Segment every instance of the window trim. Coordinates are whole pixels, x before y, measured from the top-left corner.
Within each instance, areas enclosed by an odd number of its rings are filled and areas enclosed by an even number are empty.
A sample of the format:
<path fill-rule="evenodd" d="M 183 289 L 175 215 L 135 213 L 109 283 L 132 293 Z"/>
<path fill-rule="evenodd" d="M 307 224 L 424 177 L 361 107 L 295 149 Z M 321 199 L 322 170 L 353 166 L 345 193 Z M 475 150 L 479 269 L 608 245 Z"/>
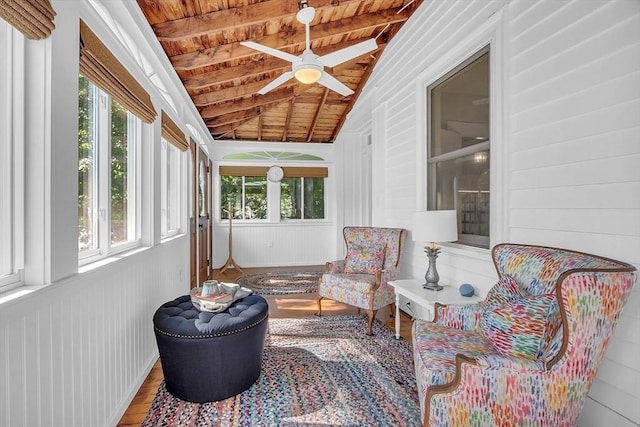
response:
<path fill-rule="evenodd" d="M 92 85 L 97 94 L 95 102 L 100 105 L 98 109 L 97 150 L 98 164 L 95 177 L 98 194 L 97 199 L 98 231 L 99 231 L 97 248 L 87 250 L 82 252 L 78 251 L 78 263 L 81 267 L 130 250 L 136 249 L 142 245 L 142 221 L 141 217 L 142 209 L 142 150 L 144 133 L 142 132 L 143 120 L 120 104 L 128 112 L 127 119 L 127 126 L 133 136 L 135 143 L 133 153 L 128 149 L 128 168 L 133 157 L 132 167 L 135 178 L 133 183 L 128 180 L 127 193 L 133 188 L 134 207 L 128 204 L 127 209 L 133 210 L 135 233 L 131 240 L 115 244 L 111 242 L 112 220 L 111 191 L 111 162 L 104 159 L 111 160 L 112 137 L 111 132 L 111 105 L 116 99 L 93 82 L 86 74 L 85 77 Z M 100 167 L 104 162 L 108 165 Z"/>
<path fill-rule="evenodd" d="M 161 228 L 160 232 L 162 240 L 170 238 L 182 233 L 182 228 L 183 210 L 179 207 L 183 206 L 182 199 L 183 188 L 182 187 L 183 166 L 182 155 L 183 151 L 168 140 L 162 136 L 161 141 L 161 177 L 162 181 L 161 186 L 161 221 Z M 170 229 L 167 223 L 165 231 L 166 215 L 163 211 L 167 210 L 169 195 L 165 186 L 165 181 L 172 178 L 167 176 L 167 170 L 166 166 L 170 155 L 175 158 L 175 165 L 179 168 L 175 173 L 176 178 L 174 184 L 176 193 L 174 203 L 178 204 L 176 210 L 178 214 L 177 225 L 176 229 Z"/>
<path fill-rule="evenodd" d="M 234 218 L 234 224 L 276 224 L 280 225 L 285 224 L 297 224 L 324 223 L 328 222 L 327 213 L 327 179 L 329 176 L 328 166 L 288 166 L 280 165 L 284 172 L 284 178 L 325 178 L 324 206 L 325 218 L 303 219 L 285 219 L 281 218 L 280 206 L 281 200 L 281 191 L 280 182 L 272 182 L 266 179 L 267 185 L 267 218 L 263 219 L 238 219 Z M 217 184 L 217 189 L 220 190 L 223 176 L 250 177 L 262 176 L 266 177 L 267 172 L 270 166 L 254 165 L 222 165 L 218 165 Z M 229 219 L 222 217 L 222 201 L 221 199 L 222 191 L 218 191 L 216 200 L 217 204 L 215 216 L 216 220 L 221 223 Z"/>
<path fill-rule="evenodd" d="M 490 125 L 491 145 L 490 156 L 491 168 L 490 189 L 492 196 L 490 202 L 490 238 L 489 247 L 493 247 L 498 242 L 503 241 L 508 234 L 506 222 L 508 201 L 508 184 L 506 179 L 508 167 L 506 163 L 507 155 L 507 147 L 504 141 L 506 123 L 504 119 L 506 87 L 503 77 L 504 71 L 504 52 L 503 11 L 498 11 L 474 31 L 458 43 L 453 42 L 448 51 L 420 73 L 414 81 L 416 97 L 416 174 L 418 178 L 416 188 L 416 211 L 426 210 L 427 206 L 428 173 L 427 168 L 427 140 L 428 133 L 427 118 L 427 89 L 445 75 L 486 46 L 490 47 Z M 442 246 L 460 247 L 466 250 L 488 252 L 488 249 L 453 243 L 446 244 Z"/>
<path fill-rule="evenodd" d="M 4 250 L 0 250 L 0 255 L 4 257 L 9 256 L 12 272 L 5 275 L 0 275 L 0 292 L 2 292 L 22 286 L 24 274 L 24 198 L 25 184 L 23 174 L 16 172 L 24 169 L 25 159 L 24 147 L 25 143 L 24 126 L 25 63 L 23 53 L 25 49 L 25 38 L 19 31 L 3 21 L 1 30 L 4 34 L 4 39 L 0 38 L 7 56 L 10 60 L 0 66 L 4 67 L 4 75 L 0 82 L 5 87 L 7 95 L 0 106 L 0 112 L 6 121 L 5 126 L 0 130 L 2 138 L 9 143 L 0 149 L 4 150 L 1 163 L 3 177 L 2 181 L 7 185 L 8 207 L 5 212 L 1 212 L 3 224 L 9 224 L 8 228 L 11 232 L 11 240 L 5 249 L 10 253 L 5 255 Z"/>
<path fill-rule="evenodd" d="M 427 155 L 427 210 L 434 210 L 438 209 L 435 195 L 438 181 L 437 165 L 445 162 L 451 160 L 461 159 L 475 153 L 488 150 L 491 153 L 491 132 L 489 132 L 489 139 L 469 146 L 451 150 L 444 153 L 432 156 L 431 152 L 433 148 L 433 130 L 431 127 L 433 120 L 433 100 L 432 93 L 439 85 L 447 81 L 474 63 L 485 55 L 488 55 L 489 63 L 489 74 L 490 72 L 491 46 L 488 44 L 465 59 L 426 88 L 426 100 L 427 106 L 425 119 L 427 122 L 426 133 Z M 460 229 L 458 229 L 458 235 L 459 239 L 455 242 L 460 245 L 477 247 L 487 249 L 491 248 L 490 243 L 491 235 L 486 237 L 478 234 L 466 234 Z M 491 94 L 491 88 L 489 88 L 489 97 Z M 455 200 L 458 194 L 453 194 Z M 489 228 L 491 224 L 491 220 L 489 220 Z M 459 218 L 460 222 L 465 220 Z"/>

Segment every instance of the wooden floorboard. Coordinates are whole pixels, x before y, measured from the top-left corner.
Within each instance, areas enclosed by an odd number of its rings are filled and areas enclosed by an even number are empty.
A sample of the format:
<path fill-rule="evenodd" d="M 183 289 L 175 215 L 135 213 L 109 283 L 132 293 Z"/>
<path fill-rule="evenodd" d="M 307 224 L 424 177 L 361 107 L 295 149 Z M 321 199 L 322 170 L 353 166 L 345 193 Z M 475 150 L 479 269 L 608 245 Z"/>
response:
<path fill-rule="evenodd" d="M 129 406 L 127 410 L 117 425 L 119 427 L 125 427 L 140 426 L 144 419 L 156 394 L 158 388 L 164 377 L 159 360 L 154 366 Z M 317 312 L 317 305 L 318 295 L 314 292 L 304 294 L 276 295 L 264 295 L 269 304 L 269 317 L 274 318 L 301 318 L 313 315 Z M 356 314 L 358 309 L 330 300 L 322 300 L 323 315 L 350 314 Z M 322 271 L 324 266 L 304 266 L 300 267 L 244 268 L 244 274 L 254 274 L 272 271 Z M 403 339 L 410 341 L 411 337 L 411 318 L 402 312 L 401 317 L 401 335 Z M 216 280 L 233 281 L 241 275 L 237 270 L 229 269 L 222 276 L 217 269 L 212 274 L 211 278 Z M 390 310 L 385 309 L 378 312 L 377 318 L 392 329 L 395 329 L 395 319 L 390 316 Z M 363 312 L 363 322 L 367 321 Z"/>

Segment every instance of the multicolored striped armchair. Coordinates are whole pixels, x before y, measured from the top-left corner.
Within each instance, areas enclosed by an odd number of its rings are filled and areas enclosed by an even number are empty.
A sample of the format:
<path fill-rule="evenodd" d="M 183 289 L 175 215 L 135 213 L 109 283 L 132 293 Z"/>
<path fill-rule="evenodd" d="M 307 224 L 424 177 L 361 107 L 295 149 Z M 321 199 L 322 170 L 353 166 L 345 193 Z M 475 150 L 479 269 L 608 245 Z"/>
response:
<path fill-rule="evenodd" d="M 397 278 L 401 252 L 407 231 L 398 228 L 358 227 L 344 227 L 343 234 L 347 249 L 346 259 L 328 262 L 319 286 L 318 315 L 322 313 L 321 299 L 327 298 L 367 310 L 368 316 L 368 334 L 372 335 L 372 324 L 377 310 L 395 302 L 395 294 L 393 288 L 387 282 Z"/>
<path fill-rule="evenodd" d="M 636 269 L 632 265 L 588 254 L 555 248 L 513 244 L 500 244 L 492 249 L 493 260 L 500 278 L 482 303 L 466 306 L 437 306 L 434 322 L 415 320 L 413 327 L 413 346 L 415 367 L 424 426 L 515 425 L 556 426 L 571 426 L 575 425 L 621 311 L 636 280 Z"/>

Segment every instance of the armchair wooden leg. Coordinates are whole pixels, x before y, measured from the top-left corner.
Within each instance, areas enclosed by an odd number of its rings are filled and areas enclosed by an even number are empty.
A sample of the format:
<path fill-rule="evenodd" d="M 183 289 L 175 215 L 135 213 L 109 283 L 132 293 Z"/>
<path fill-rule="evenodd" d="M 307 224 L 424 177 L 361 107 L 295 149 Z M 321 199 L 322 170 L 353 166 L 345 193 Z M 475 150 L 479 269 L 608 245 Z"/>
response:
<path fill-rule="evenodd" d="M 373 335 L 372 330 L 372 326 L 373 322 L 376 312 L 375 310 L 367 310 L 368 316 L 368 331 L 367 335 L 371 336 Z"/>
<path fill-rule="evenodd" d="M 318 308 L 318 312 L 315 315 L 319 317 L 322 315 L 321 310 L 322 312 L 321 302 L 324 297 L 320 297 L 317 301 Z"/>

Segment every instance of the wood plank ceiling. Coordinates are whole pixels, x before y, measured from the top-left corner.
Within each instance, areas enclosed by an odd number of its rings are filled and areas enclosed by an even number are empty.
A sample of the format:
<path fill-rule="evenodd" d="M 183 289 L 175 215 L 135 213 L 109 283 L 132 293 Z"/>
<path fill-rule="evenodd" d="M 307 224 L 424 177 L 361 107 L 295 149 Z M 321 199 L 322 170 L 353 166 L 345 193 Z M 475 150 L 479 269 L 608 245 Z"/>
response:
<path fill-rule="evenodd" d="M 299 56 L 305 48 L 305 27 L 295 18 L 299 8 L 297 0 L 136 0 L 214 139 L 258 141 L 331 143 L 335 138 L 385 47 L 422 0 L 309 0 L 309 5 L 317 10 L 310 31 L 312 51 L 319 56 L 372 38 L 376 39 L 379 49 L 325 70 L 353 90 L 354 94 L 344 97 L 318 84 L 305 85 L 294 79 L 263 95 L 256 94 L 258 90 L 283 73 L 292 69 L 289 62 L 240 45 L 242 41 L 249 40 Z"/>

